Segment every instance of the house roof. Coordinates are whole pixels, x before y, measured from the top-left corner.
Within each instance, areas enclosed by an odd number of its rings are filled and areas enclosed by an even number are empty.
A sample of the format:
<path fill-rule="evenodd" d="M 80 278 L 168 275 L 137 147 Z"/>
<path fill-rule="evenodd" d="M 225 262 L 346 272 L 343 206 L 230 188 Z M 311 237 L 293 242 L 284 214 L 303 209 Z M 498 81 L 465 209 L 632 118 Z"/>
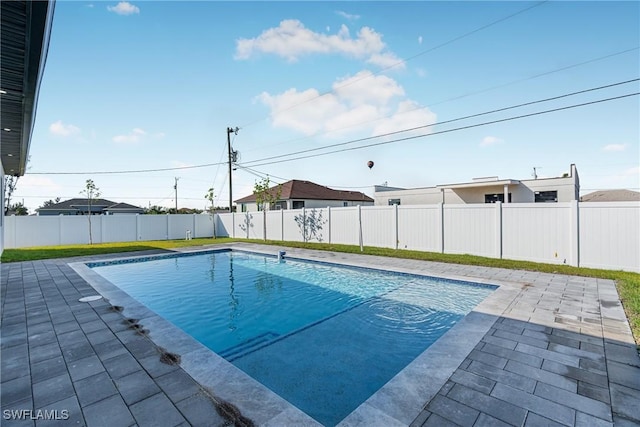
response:
<path fill-rule="evenodd" d="M 54 5 L 54 1 L 23 1 L 1 1 L 0 30 L 1 34 L 0 63 L 2 63 L 0 80 L 2 84 L 0 96 L 0 103 L 1 161 L 6 175 L 22 176 L 26 169 L 31 135 L 35 119 L 37 100 L 49 44 Z"/>
<path fill-rule="evenodd" d="M 134 209 L 139 210 L 143 210 L 140 207 L 126 203 L 116 203 L 106 208 L 108 210 L 132 210 Z"/>
<path fill-rule="evenodd" d="M 640 192 L 633 191 L 624 189 L 615 189 L 613 190 L 606 190 L 596 191 L 585 195 L 580 198 L 581 201 L 586 202 L 601 202 L 624 201 L 640 201 Z"/>
<path fill-rule="evenodd" d="M 281 184 L 282 189 L 279 200 L 301 199 L 314 200 L 331 200 L 352 201 L 373 202 L 374 200 L 363 193 L 355 191 L 350 191 L 336 190 L 307 181 L 297 180 L 292 180 L 285 183 Z M 237 200 L 236 203 L 256 202 L 256 195 L 253 194 Z M 274 186 L 269 189 L 270 194 L 276 195 L 278 186 Z"/>
<path fill-rule="evenodd" d="M 65 210 L 74 211 L 81 207 L 87 207 L 89 203 L 89 199 L 85 198 L 73 198 L 47 207 L 36 209 L 39 211 L 48 211 L 52 210 L 57 211 L 61 211 Z M 105 199 L 92 199 L 91 204 L 92 208 L 97 208 L 101 207 L 104 209 L 142 209 L 136 206 L 124 203 L 118 203 Z"/>

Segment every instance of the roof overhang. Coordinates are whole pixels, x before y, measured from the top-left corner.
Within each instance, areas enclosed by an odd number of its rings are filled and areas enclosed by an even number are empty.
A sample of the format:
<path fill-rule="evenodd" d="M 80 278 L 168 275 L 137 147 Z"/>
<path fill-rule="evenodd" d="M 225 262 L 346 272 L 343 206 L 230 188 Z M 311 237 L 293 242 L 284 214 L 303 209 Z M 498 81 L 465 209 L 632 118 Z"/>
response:
<path fill-rule="evenodd" d="M 1 30 L 0 62 L 1 67 L 0 84 L 0 158 L 6 175 L 20 176 L 25 173 L 32 131 L 35 119 L 37 100 L 49 45 L 54 6 L 54 0 L 46 1 L 1 1 Z"/>
<path fill-rule="evenodd" d="M 521 183 L 519 180 L 506 179 L 502 180 L 482 181 L 456 184 L 438 185 L 437 184 L 436 188 L 443 189 L 449 189 L 453 190 L 457 189 L 478 188 L 483 188 L 508 185 L 506 186 L 514 185 L 518 185 Z"/>

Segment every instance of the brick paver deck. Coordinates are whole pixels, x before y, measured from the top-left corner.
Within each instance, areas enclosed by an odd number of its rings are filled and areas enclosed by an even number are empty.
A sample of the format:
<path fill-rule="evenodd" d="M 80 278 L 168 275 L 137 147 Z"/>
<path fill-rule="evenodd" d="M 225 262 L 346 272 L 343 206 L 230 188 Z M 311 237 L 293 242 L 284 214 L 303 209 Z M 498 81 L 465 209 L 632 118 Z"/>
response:
<path fill-rule="evenodd" d="M 293 253 L 313 258 L 339 260 L 392 269 L 412 268 L 426 274 L 472 278 L 488 282 L 506 281 L 522 285 L 515 297 L 491 319 L 490 327 L 475 345 L 434 395 L 424 395 L 422 408 L 410 412 L 413 423 L 386 416 L 373 423 L 379 425 L 445 426 L 449 425 L 478 426 L 490 425 L 541 426 L 640 426 L 640 360 L 612 281 L 529 272 L 290 249 Z M 98 293 L 70 267 L 67 259 L 3 264 L 1 268 L 1 401 L 3 426 L 185 426 L 248 425 L 249 421 L 219 399 L 212 390 L 196 382 L 180 365 L 162 363 L 160 348 L 147 336 L 132 328 L 125 316 L 104 299 L 88 303 L 78 299 Z M 354 417 L 344 420 L 345 425 L 372 425 L 371 419 L 358 423 Z M 283 414 L 264 425 L 288 425 Z M 237 245 L 248 249 L 261 248 L 254 245 Z M 51 415 L 69 419 L 47 420 Z"/>

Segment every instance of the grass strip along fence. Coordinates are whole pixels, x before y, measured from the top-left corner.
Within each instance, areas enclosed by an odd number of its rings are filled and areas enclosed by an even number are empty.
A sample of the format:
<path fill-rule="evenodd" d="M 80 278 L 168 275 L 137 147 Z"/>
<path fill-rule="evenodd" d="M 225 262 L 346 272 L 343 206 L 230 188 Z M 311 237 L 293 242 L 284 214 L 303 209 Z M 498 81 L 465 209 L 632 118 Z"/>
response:
<path fill-rule="evenodd" d="M 203 239 L 113 243 L 89 245 L 76 245 L 11 249 L 5 249 L 0 260 L 3 263 L 84 256 L 158 250 L 169 250 L 182 247 L 220 245 L 236 242 L 256 243 L 269 245 L 340 252 L 449 263 L 559 274 L 610 279 L 615 281 L 621 301 L 630 324 L 636 343 L 640 348 L 640 273 L 587 268 L 502 259 L 498 259 L 469 255 L 447 254 L 406 250 L 370 247 L 364 247 L 362 253 L 359 246 L 319 243 L 288 242 L 223 238 L 201 238 Z"/>

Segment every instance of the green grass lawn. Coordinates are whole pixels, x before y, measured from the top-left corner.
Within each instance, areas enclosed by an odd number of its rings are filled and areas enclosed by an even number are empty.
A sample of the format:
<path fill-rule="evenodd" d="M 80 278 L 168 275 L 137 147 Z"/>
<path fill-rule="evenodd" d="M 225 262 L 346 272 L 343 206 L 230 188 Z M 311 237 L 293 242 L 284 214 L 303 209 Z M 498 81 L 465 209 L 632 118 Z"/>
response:
<path fill-rule="evenodd" d="M 80 256 L 150 250 L 169 250 L 182 247 L 225 244 L 233 242 L 244 242 L 351 253 L 358 253 L 400 258 L 491 267 L 524 270 L 609 279 L 615 280 L 620 297 L 635 338 L 636 344 L 640 345 L 640 274 L 618 271 L 574 267 L 565 265 L 547 264 L 522 261 L 488 258 L 470 255 L 460 255 L 369 247 L 365 247 L 363 253 L 358 246 L 333 244 L 271 241 L 222 238 L 205 238 L 201 239 L 115 243 L 88 245 L 76 245 L 26 248 L 20 249 L 5 249 L 0 260 L 2 263 Z"/>

